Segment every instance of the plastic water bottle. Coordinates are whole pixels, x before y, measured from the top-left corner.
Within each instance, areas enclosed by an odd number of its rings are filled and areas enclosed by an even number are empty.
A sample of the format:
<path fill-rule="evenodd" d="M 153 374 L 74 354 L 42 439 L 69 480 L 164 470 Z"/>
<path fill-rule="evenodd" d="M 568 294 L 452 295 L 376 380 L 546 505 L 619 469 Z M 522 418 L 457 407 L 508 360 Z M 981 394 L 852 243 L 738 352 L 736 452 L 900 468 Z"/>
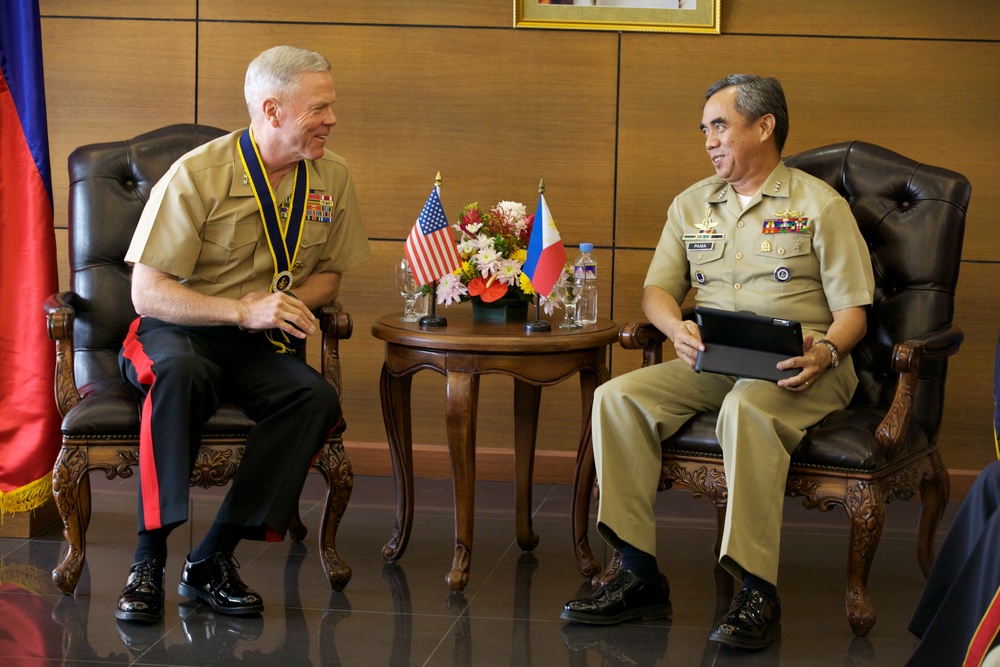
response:
<path fill-rule="evenodd" d="M 580 253 L 574 263 L 574 273 L 584 281 L 584 286 L 577 307 L 577 319 L 582 324 L 592 324 L 597 321 L 598 303 L 597 270 L 597 265 L 591 254 L 593 250 L 593 243 L 581 243 L 579 247 Z"/>

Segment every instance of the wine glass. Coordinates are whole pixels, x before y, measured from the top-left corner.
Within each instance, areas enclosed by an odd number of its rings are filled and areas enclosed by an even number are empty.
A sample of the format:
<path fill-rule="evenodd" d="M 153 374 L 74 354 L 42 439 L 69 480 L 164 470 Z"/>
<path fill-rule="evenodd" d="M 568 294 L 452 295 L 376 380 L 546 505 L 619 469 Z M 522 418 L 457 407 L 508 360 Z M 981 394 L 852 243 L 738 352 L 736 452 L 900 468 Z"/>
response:
<path fill-rule="evenodd" d="M 404 257 L 395 265 L 395 283 L 401 295 L 404 299 L 404 312 L 402 317 L 397 319 L 402 322 L 417 322 L 420 318 L 416 315 L 415 308 L 415 303 L 421 292 L 421 286 L 417 284 L 409 265 L 408 260 Z"/>
<path fill-rule="evenodd" d="M 570 329 L 583 327 L 577 320 L 576 313 L 577 304 L 581 295 L 584 283 L 581 276 L 577 275 L 571 268 L 566 271 L 556 284 L 556 294 L 562 303 L 565 311 L 564 318 L 556 327 L 562 329 Z"/>

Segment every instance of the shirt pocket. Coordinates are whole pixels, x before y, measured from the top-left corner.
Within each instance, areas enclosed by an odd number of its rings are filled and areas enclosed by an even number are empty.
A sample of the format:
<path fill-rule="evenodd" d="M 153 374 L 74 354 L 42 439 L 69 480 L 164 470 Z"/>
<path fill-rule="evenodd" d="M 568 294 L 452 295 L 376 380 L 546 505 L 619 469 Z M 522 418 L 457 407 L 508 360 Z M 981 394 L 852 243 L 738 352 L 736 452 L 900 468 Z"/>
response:
<path fill-rule="evenodd" d="M 812 236 L 805 233 L 781 233 L 779 234 L 760 234 L 757 240 L 755 251 L 757 270 L 755 274 L 753 287 L 762 292 L 779 294 L 804 292 L 816 288 L 819 284 L 819 263 L 812 250 Z"/>
<path fill-rule="evenodd" d="M 259 221 L 238 222 L 231 220 L 206 222 L 203 229 L 203 244 L 197 267 L 200 277 L 208 282 L 236 284 L 250 278 L 253 268 L 253 258 L 260 232 Z"/>
<path fill-rule="evenodd" d="M 322 254 L 328 241 L 332 223 L 305 221 L 301 231 L 297 261 L 310 268 L 315 266 L 322 258 Z"/>
<path fill-rule="evenodd" d="M 713 293 L 722 287 L 724 281 L 722 280 L 723 266 L 722 260 L 725 254 L 726 240 L 714 240 L 710 241 L 686 241 L 686 254 L 690 270 L 690 279 L 692 286 L 698 289 L 704 295 Z"/>

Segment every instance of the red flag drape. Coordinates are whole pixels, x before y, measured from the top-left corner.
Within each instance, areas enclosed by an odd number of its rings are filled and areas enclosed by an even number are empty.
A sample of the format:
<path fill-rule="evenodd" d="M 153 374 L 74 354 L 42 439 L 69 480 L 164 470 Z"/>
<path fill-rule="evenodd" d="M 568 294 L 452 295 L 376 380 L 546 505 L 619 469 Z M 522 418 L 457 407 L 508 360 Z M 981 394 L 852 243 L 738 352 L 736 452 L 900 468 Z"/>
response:
<path fill-rule="evenodd" d="M 0 514 L 34 509 L 51 497 L 51 471 L 60 443 L 60 423 L 53 396 L 54 348 L 48 339 L 41 307 L 46 297 L 58 289 L 45 105 L 40 22 L 37 0 L 26 2 L 0 2 Z"/>

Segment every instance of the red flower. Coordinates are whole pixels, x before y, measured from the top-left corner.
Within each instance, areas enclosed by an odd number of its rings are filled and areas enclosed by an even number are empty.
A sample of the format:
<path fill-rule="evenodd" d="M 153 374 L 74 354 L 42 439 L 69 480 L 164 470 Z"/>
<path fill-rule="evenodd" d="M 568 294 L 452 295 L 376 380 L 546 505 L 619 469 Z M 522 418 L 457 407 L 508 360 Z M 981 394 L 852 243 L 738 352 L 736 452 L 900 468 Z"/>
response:
<path fill-rule="evenodd" d="M 494 302 L 504 296 L 508 290 L 508 286 L 495 279 L 495 275 L 488 281 L 481 276 L 477 276 L 468 282 L 468 292 L 470 296 L 477 296 L 481 297 L 482 301 L 488 303 Z"/>

